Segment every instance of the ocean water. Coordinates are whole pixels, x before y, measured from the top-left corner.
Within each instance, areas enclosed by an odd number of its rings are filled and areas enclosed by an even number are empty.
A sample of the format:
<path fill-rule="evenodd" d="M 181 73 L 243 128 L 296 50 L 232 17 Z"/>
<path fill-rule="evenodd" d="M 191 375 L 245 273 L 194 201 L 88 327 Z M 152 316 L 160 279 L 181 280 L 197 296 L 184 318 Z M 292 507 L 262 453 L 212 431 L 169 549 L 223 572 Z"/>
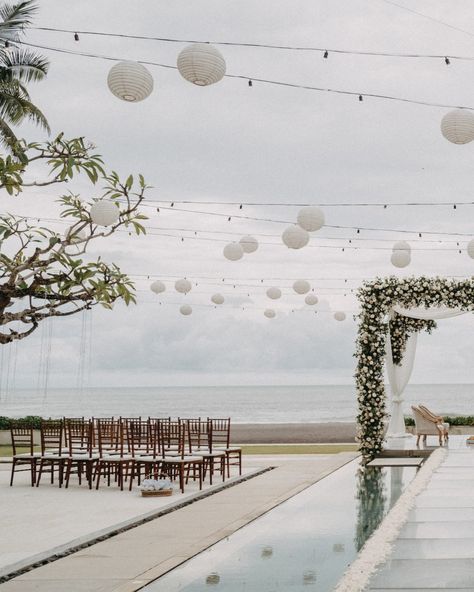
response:
<path fill-rule="evenodd" d="M 353 422 L 357 412 L 355 390 L 353 385 L 312 386 L 236 386 L 131 388 L 133 387 L 76 389 L 51 389 L 46 393 L 29 390 L 19 390 L 0 395 L 0 415 L 14 417 L 29 415 L 39 415 L 47 417 L 78 416 L 132 416 L 231 417 L 234 423 L 284 423 Z M 411 404 L 423 403 L 439 414 L 474 415 L 474 385 L 469 384 L 431 385 L 409 385 L 405 393 L 404 411 L 409 414 Z"/>

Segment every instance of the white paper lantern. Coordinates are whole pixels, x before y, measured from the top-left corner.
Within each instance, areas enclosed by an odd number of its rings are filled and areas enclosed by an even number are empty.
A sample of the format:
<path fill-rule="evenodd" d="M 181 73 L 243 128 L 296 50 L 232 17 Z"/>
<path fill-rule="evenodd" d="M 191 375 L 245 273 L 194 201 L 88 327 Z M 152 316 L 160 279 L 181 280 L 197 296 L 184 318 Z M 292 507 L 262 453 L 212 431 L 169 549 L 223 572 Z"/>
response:
<path fill-rule="evenodd" d="M 275 300 L 280 298 L 282 294 L 281 290 L 277 287 L 271 287 L 267 289 L 266 294 L 269 298 Z"/>
<path fill-rule="evenodd" d="M 264 315 L 268 318 L 274 318 L 276 315 L 275 311 L 272 309 L 267 309 L 264 311 Z"/>
<path fill-rule="evenodd" d="M 120 99 L 129 102 L 138 102 L 144 100 L 151 94 L 154 85 L 152 75 L 142 64 L 131 61 L 123 61 L 114 65 L 109 72 L 107 80 L 108 86 L 111 92 Z"/>
<path fill-rule="evenodd" d="M 345 313 L 341 311 L 338 311 L 334 313 L 334 316 L 335 320 L 339 321 L 343 321 L 346 319 L 346 315 Z"/>
<path fill-rule="evenodd" d="M 242 237 L 239 242 L 243 249 L 244 253 L 251 253 L 255 252 L 258 248 L 258 243 L 257 239 L 249 235 Z"/>
<path fill-rule="evenodd" d="M 192 285 L 190 281 L 186 279 L 180 279 L 175 282 L 175 288 L 177 292 L 186 294 L 187 293 L 191 291 L 192 287 Z"/>
<path fill-rule="evenodd" d="M 325 222 L 324 212 L 320 208 L 313 206 L 308 206 L 302 208 L 299 212 L 297 218 L 297 222 L 300 227 L 309 232 L 316 231 L 323 227 Z"/>
<path fill-rule="evenodd" d="M 282 240 L 285 245 L 289 248 L 294 249 L 300 249 L 307 245 L 310 239 L 310 235 L 307 231 L 296 225 L 292 225 L 285 230 L 282 235 Z"/>
<path fill-rule="evenodd" d="M 305 303 L 312 306 L 317 304 L 318 303 L 318 299 L 316 295 L 311 293 L 312 294 L 308 294 L 305 298 Z"/>
<path fill-rule="evenodd" d="M 177 66 L 180 73 L 184 79 L 198 86 L 207 86 L 216 83 L 222 79 L 226 71 L 226 63 L 224 58 L 220 51 L 210 44 L 202 43 L 193 43 L 182 50 L 179 55 L 177 61 Z"/>
<path fill-rule="evenodd" d="M 441 124 L 441 131 L 444 137 L 449 141 L 455 144 L 465 144 L 472 141 L 474 138 L 474 115 L 471 111 L 463 109 L 455 109 L 446 114 L 442 119 Z"/>
<path fill-rule="evenodd" d="M 224 298 L 222 294 L 218 293 L 215 293 L 211 298 L 211 300 L 214 304 L 219 305 L 223 304 L 225 299 Z"/>
<path fill-rule="evenodd" d="M 467 252 L 470 258 L 474 259 L 474 239 L 473 239 L 468 243 L 467 248 Z"/>
<path fill-rule="evenodd" d="M 393 252 L 391 258 L 391 262 L 395 267 L 399 268 L 403 268 L 409 265 L 411 261 L 411 257 L 409 252 L 405 251 L 398 250 Z"/>
<path fill-rule="evenodd" d="M 192 314 L 192 308 L 191 306 L 186 304 L 187 305 L 182 305 L 180 308 L 180 313 L 185 316 L 187 316 Z"/>
<path fill-rule="evenodd" d="M 109 226 L 114 224 L 118 221 L 120 214 L 119 209 L 115 203 L 106 199 L 102 199 L 93 204 L 90 209 L 90 216 L 93 223 L 100 226 Z"/>
<path fill-rule="evenodd" d="M 305 280 L 298 280 L 294 282 L 293 287 L 294 291 L 298 294 L 305 294 L 309 292 L 311 288 L 310 283 Z"/>
<path fill-rule="evenodd" d="M 225 258 L 232 261 L 236 261 L 241 259 L 243 257 L 244 251 L 240 243 L 234 242 L 230 243 L 224 247 L 223 252 Z"/>
<path fill-rule="evenodd" d="M 393 251 L 404 251 L 410 253 L 411 253 L 411 247 L 409 243 L 405 241 L 398 241 L 394 243 L 393 247 Z"/>
<path fill-rule="evenodd" d="M 165 285 L 162 281 L 156 280 L 150 286 L 151 292 L 152 290 L 155 294 L 159 294 L 162 293 L 166 290 L 166 286 Z"/>

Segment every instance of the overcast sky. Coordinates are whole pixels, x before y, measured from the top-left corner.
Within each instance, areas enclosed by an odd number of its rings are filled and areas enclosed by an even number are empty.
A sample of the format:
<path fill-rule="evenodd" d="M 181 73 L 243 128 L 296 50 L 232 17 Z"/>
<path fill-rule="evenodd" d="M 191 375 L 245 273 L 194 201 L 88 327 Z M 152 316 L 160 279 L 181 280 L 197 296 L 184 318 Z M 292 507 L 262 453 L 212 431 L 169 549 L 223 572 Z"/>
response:
<path fill-rule="evenodd" d="M 41 365 L 49 355 L 50 386 L 76 385 L 81 360 L 91 350 L 90 385 L 228 384 L 253 383 L 351 383 L 353 373 L 357 302 L 354 293 L 361 279 L 382 275 L 473 275 L 474 261 L 465 254 L 466 237 L 460 239 L 460 255 L 454 242 L 417 242 L 418 236 L 325 228 L 314 234 L 309 247 L 298 251 L 287 250 L 279 238 L 285 224 L 168 211 L 149 208 L 147 226 L 175 235 L 137 238 L 124 234 L 94 245 L 93 254 L 118 263 L 125 272 L 165 278 L 168 289 L 160 299 L 149 291 L 150 280 L 138 278 L 139 304 L 128 309 L 118 304 L 111 313 L 95 309 L 84 333 L 82 317 L 56 320 L 3 355 L 5 365 L 17 358 L 16 386 L 36 386 Z M 64 131 L 67 136 L 85 136 L 96 144 L 107 165 L 123 174 L 142 172 L 151 186 L 150 200 L 223 201 L 223 206 L 185 206 L 192 209 L 292 221 L 297 217 L 298 207 L 229 207 L 224 202 L 320 203 L 472 200 L 474 143 L 456 147 L 441 136 L 439 122 L 448 109 L 314 92 L 228 79 L 205 89 L 184 81 L 177 71 L 150 67 L 155 87 L 152 96 L 138 104 L 123 103 L 110 93 L 105 80 L 113 62 L 44 51 L 52 62 L 47 80 L 30 88 L 35 102 L 45 111 L 54 133 Z M 464 34 L 380 0 L 271 0 L 93 1 L 41 0 L 36 25 L 79 30 L 83 29 L 174 38 L 310 46 L 345 49 L 474 56 L 474 6 L 467 0 L 450 3 L 433 0 L 403 1 L 405 5 L 472 32 Z M 228 73 L 359 92 L 389 94 L 432 102 L 474 106 L 474 62 L 391 58 L 312 53 L 250 48 L 223 47 Z M 423 240 L 435 238 L 428 231 L 472 233 L 474 206 L 425 208 L 324 207 L 327 224 L 423 231 Z M 471 340 L 474 325 L 472 315 L 440 322 L 439 331 L 420 340 L 413 382 L 474 382 Z M 151 60 L 174 65 L 182 44 L 82 36 L 77 44 L 70 34 L 34 31 L 28 32 L 28 42 L 133 60 Z M 3 211 L 57 218 L 57 187 L 14 198 L 0 196 Z M 236 263 L 223 259 L 223 245 L 250 233 L 266 244 Z M 390 265 L 390 250 L 392 241 L 406 237 L 414 247 L 411 266 L 401 272 Z M 309 279 L 320 301 L 316 315 L 290 287 L 295 279 Z M 185 297 L 173 291 L 174 278 L 187 277 L 198 285 Z M 273 284 L 283 289 L 283 298 L 273 303 L 265 297 L 265 289 Z M 219 290 L 227 299 L 220 309 L 209 307 L 211 295 Z M 350 238 L 385 239 L 353 242 L 365 249 L 341 251 Z M 89 199 L 98 193 L 84 182 L 73 186 Z M 30 140 L 45 137 L 37 130 L 25 125 L 22 131 Z M 179 315 L 179 305 L 186 301 L 194 306 L 191 317 Z M 348 312 L 346 322 L 336 322 L 331 315 L 336 309 Z M 262 313 L 267 306 L 277 310 L 276 319 L 266 319 Z M 190 239 L 197 230 L 199 238 L 222 237 L 223 242 Z M 208 230 L 234 234 L 205 234 Z"/>

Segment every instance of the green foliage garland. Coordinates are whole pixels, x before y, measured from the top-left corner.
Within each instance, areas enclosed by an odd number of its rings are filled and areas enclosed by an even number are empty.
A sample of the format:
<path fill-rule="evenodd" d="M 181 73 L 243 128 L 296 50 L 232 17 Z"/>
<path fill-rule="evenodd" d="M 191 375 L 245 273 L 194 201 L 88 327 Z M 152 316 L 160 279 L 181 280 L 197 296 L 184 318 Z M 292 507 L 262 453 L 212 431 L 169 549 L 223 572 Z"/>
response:
<path fill-rule="evenodd" d="M 383 445 L 386 411 L 384 377 L 385 344 L 390 321 L 391 324 L 391 342 L 395 364 L 400 364 L 408 337 L 411 333 L 423 330 L 431 332 L 436 325 L 433 321 L 417 320 L 394 314 L 389 322 L 389 317 L 393 307 L 398 305 L 404 308 L 444 306 L 468 311 L 474 309 L 474 281 L 470 279 L 459 281 L 437 277 L 433 278 L 422 277 L 401 279 L 393 276 L 386 278 L 377 278 L 373 281 L 364 283 L 358 293 L 361 309 L 356 347 L 357 366 L 355 376 L 359 410 L 357 417 L 358 430 L 357 437 L 364 460 L 367 462 L 382 451 Z"/>

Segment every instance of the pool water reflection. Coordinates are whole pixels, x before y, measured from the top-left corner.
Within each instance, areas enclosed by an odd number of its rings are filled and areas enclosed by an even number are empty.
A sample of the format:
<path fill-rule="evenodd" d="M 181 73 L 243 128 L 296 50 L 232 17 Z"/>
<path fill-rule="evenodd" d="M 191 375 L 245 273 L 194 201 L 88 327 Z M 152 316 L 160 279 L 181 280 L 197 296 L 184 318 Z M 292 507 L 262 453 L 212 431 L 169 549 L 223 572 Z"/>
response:
<path fill-rule="evenodd" d="M 415 474 L 415 469 L 395 467 L 362 469 L 356 459 L 307 489 L 144 588 L 148 592 L 203 592 L 211 590 L 231 592 L 307 592 L 314 590 L 328 592 L 333 588 L 366 540 L 373 532 Z"/>

